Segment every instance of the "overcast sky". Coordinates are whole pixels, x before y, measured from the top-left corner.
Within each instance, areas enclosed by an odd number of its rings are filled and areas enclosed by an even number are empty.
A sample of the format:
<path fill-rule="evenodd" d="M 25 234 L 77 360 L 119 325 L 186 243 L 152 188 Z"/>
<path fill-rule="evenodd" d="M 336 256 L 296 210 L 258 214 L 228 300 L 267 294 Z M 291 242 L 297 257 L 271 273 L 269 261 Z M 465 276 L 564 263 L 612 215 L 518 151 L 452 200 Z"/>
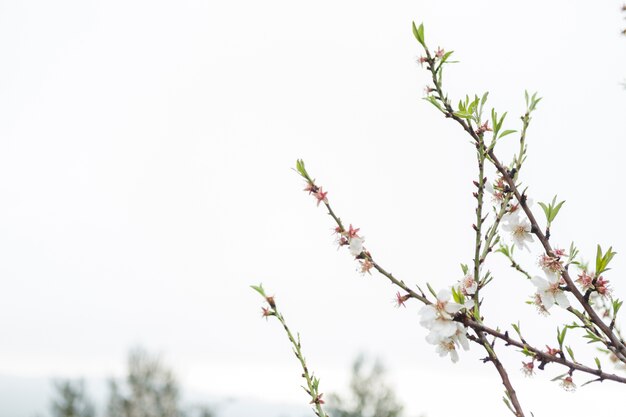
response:
<path fill-rule="evenodd" d="M 103 377 L 122 374 L 126 351 L 137 344 L 164 355 L 187 386 L 210 395 L 250 397 L 286 403 L 307 402 L 290 348 L 277 323 L 260 319 L 261 299 L 247 287 L 260 282 L 277 298 L 290 325 L 301 333 L 310 367 L 322 378 L 322 392 L 339 390 L 346 385 L 350 360 L 361 350 L 384 358 L 391 378 L 412 416 L 424 410 L 430 416 L 448 416 L 467 403 L 467 416 L 503 416 L 502 386 L 493 368 L 478 361 L 485 354 L 474 346 L 455 366 L 425 343 L 415 303 L 404 309 L 393 309 L 394 289 L 379 276 L 361 277 L 348 253 L 335 249 L 331 219 L 302 191 L 303 183 L 291 169 L 301 157 L 343 220 L 360 228 L 369 249 L 382 265 L 407 282 L 446 287 L 461 278 L 459 262 L 470 263 L 472 255 L 474 153 L 462 131 L 421 99 L 428 74 L 415 63 L 420 51 L 410 29 L 412 19 L 425 22 L 427 43 L 453 51 L 460 62 L 445 73 L 451 98 L 490 91 L 490 105 L 509 113 L 507 128 L 518 129 L 525 88 L 544 96 L 529 132 L 529 158 L 521 179 L 536 202 L 558 194 L 566 203 L 553 228 L 553 242 L 565 247 L 574 239 L 588 260 L 598 243 L 619 251 L 609 277 L 619 298 L 626 294 L 620 271 L 624 271 L 623 160 L 626 136 L 626 38 L 619 34 L 626 25 L 620 2 L 545 1 L 393 2 L 343 1 L 73 1 L 0 1 L 0 334 L 0 374 L 19 376 L 74 376 Z M 485 322 L 503 328 L 519 319 L 539 346 L 553 342 L 554 327 L 572 319 L 557 312 L 547 321 L 523 303 L 535 288 L 495 257 L 490 266 L 497 278 L 485 292 Z M 553 367 L 531 379 L 521 377 L 521 355 L 501 349 L 523 404 L 537 416 L 550 415 L 562 405 L 570 415 L 612 410 L 616 401 L 590 401 L 604 393 L 623 393 L 622 386 L 591 384 L 572 396 L 548 380 L 562 372 Z M 512 157 L 516 136 L 499 151 L 505 161 Z M 537 252 L 523 259 L 535 274 Z"/>

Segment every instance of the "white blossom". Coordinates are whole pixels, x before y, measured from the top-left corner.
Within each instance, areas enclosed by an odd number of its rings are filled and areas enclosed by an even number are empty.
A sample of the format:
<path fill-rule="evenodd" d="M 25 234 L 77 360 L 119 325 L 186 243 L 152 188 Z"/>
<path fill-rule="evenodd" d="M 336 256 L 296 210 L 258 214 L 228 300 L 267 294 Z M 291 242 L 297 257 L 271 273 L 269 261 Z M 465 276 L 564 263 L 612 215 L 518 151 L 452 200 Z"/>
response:
<path fill-rule="evenodd" d="M 523 249 L 530 251 L 526 243 L 529 242 L 535 242 L 531 234 L 531 225 L 529 221 L 525 219 L 521 219 L 519 216 L 513 216 L 508 223 L 503 223 L 502 227 L 506 231 L 510 232 L 513 242 L 518 248 Z"/>
<path fill-rule="evenodd" d="M 464 306 L 450 300 L 451 294 L 450 290 L 445 289 L 438 292 L 436 302 L 430 305 L 426 305 L 421 308 L 419 312 L 420 316 L 420 324 L 430 330 L 426 340 L 431 344 L 436 345 L 436 351 L 442 356 L 449 354 L 453 362 L 457 362 L 459 358 L 455 347 L 460 346 L 467 350 L 469 346 L 465 331 L 465 326 L 461 323 L 453 321 L 453 315 L 460 311 Z"/>
<path fill-rule="evenodd" d="M 352 255 L 356 257 L 360 255 L 362 253 L 363 249 L 363 238 L 358 237 L 354 237 L 350 239 L 349 250 Z"/>
<path fill-rule="evenodd" d="M 466 335 L 465 326 L 458 322 L 454 322 L 455 331 L 452 336 L 444 338 L 437 338 L 432 336 L 432 333 L 427 336 L 427 341 L 431 344 L 436 345 L 436 351 L 442 357 L 450 354 L 452 362 L 456 363 L 459 359 L 457 347 L 461 347 L 465 350 L 469 350 L 469 342 Z"/>
<path fill-rule="evenodd" d="M 568 298 L 560 287 L 560 276 L 553 274 L 546 274 L 547 280 L 538 276 L 533 277 L 531 281 L 537 288 L 537 294 L 540 299 L 541 303 L 546 310 L 549 310 L 555 303 L 564 308 L 568 308 L 570 305 Z"/>

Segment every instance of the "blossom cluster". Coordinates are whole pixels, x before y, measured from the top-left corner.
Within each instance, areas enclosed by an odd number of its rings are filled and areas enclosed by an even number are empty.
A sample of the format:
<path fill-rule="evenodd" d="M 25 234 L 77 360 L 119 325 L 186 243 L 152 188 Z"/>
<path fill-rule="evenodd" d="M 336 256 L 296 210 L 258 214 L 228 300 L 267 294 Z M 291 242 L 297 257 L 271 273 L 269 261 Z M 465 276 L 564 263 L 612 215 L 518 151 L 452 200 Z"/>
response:
<path fill-rule="evenodd" d="M 533 243 L 534 241 L 531 231 L 531 225 L 527 218 L 520 216 L 520 202 L 513 203 L 509 202 L 501 221 L 503 230 L 509 232 L 513 243 L 516 247 L 530 251 L 526 243 Z M 488 193 L 492 194 L 492 200 L 495 204 L 500 205 L 504 203 L 507 193 L 510 193 L 510 189 L 502 177 L 499 177 L 495 183 L 487 182 L 485 187 Z M 527 198 L 526 203 L 528 206 L 532 205 L 532 200 Z"/>
<path fill-rule="evenodd" d="M 348 230 L 344 230 L 341 226 L 337 226 L 333 231 L 338 235 L 337 242 L 340 248 L 342 246 L 347 246 L 350 254 L 360 261 L 360 272 L 364 274 L 367 273 L 371 274 L 370 269 L 374 267 L 374 263 L 372 262 L 370 253 L 363 247 L 364 238 L 358 234 L 361 228 L 354 228 L 352 224 L 350 224 Z"/>
<path fill-rule="evenodd" d="M 351 223 L 347 231 L 343 226 L 338 226 L 333 230 L 337 235 L 337 243 L 339 247 L 346 246 L 353 257 L 359 260 L 360 268 L 360 272 L 364 274 L 366 273 L 371 274 L 370 270 L 375 267 L 370 254 L 363 245 L 365 239 L 358 234 L 361 229 L 353 227 Z M 323 191 L 322 187 L 317 185 L 311 180 L 307 179 L 307 184 L 304 190 L 315 198 L 319 207 L 320 202 L 328 205 L 327 191 Z"/>
<path fill-rule="evenodd" d="M 454 320 L 454 316 L 462 310 L 465 306 L 450 300 L 452 293 L 447 289 L 443 289 L 437 294 L 435 303 L 423 306 L 419 311 L 420 317 L 420 324 L 430 331 L 426 338 L 427 342 L 436 346 L 436 350 L 440 356 L 445 356 L 449 354 L 452 362 L 456 362 L 460 359 L 456 348 L 461 347 L 465 350 L 469 350 L 469 342 L 466 335 L 466 327 L 461 323 Z"/>

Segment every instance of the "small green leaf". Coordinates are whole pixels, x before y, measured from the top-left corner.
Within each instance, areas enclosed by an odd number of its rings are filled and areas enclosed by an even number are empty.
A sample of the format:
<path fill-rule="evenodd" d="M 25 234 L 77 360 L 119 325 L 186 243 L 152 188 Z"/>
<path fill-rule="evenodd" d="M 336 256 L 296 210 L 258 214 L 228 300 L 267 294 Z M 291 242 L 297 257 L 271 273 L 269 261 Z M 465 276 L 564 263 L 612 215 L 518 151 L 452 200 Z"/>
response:
<path fill-rule="evenodd" d="M 601 363 L 599 359 L 600 358 L 595 357 L 594 359 L 598 369 L 599 370 L 601 371 L 602 367 L 601 369 Z"/>
<path fill-rule="evenodd" d="M 573 362 L 577 363 L 576 362 L 576 360 L 574 356 L 573 350 L 568 346 L 566 346 L 566 350 L 571 358 Z"/>
<path fill-rule="evenodd" d="M 596 270 L 595 275 L 597 277 L 604 272 L 609 270 L 608 265 L 613 258 L 616 253 L 612 251 L 612 247 L 609 248 L 606 253 L 603 254 L 600 245 L 597 246 L 596 265 Z"/>
<path fill-rule="evenodd" d="M 303 160 L 302 159 L 298 159 L 296 163 L 296 171 L 304 178 L 309 181 L 310 181 L 310 178 L 305 168 L 305 165 Z"/>
<path fill-rule="evenodd" d="M 506 397 L 502 397 L 503 402 L 504 402 L 507 407 L 513 414 L 517 414 L 517 413 L 513 408 L 510 403 L 510 402 Z"/>
<path fill-rule="evenodd" d="M 508 246 L 504 245 L 500 245 L 500 247 L 495 251 L 501 253 L 506 256 L 508 257 L 510 256 Z"/>
<path fill-rule="evenodd" d="M 439 109 L 441 112 L 446 113 L 440 104 L 435 97 L 431 95 L 424 98 L 423 99 L 429 102 Z"/>
<path fill-rule="evenodd" d="M 261 296 L 266 297 L 265 291 L 264 290 L 261 283 L 257 286 L 253 285 L 249 286 L 261 295 Z"/>
<path fill-rule="evenodd" d="M 423 23 L 418 26 L 420 27 L 416 27 L 415 22 L 412 22 L 412 30 L 415 37 L 421 45 L 425 48 L 426 48 L 424 36 L 424 28 Z"/>
<path fill-rule="evenodd" d="M 505 112 L 500 118 L 497 124 L 497 129 L 498 131 L 501 130 L 502 125 L 508 113 L 509 112 Z"/>
<path fill-rule="evenodd" d="M 451 286 L 452 297 L 453 295 L 453 300 L 457 303 L 462 305 L 465 301 L 463 294 L 459 291 L 453 286 L 452 288 Z"/>
<path fill-rule="evenodd" d="M 562 349 L 562 346 L 564 342 L 568 327 L 566 326 L 562 329 L 564 330 L 560 330 L 558 326 L 557 329 L 557 339 L 559 346 L 560 349 Z"/>
<path fill-rule="evenodd" d="M 501 138 L 510 134 L 517 132 L 517 130 L 506 130 L 499 135 L 499 138 Z"/>
<path fill-rule="evenodd" d="M 473 118 L 473 114 L 466 112 L 456 112 L 453 114 L 460 118 L 467 119 Z"/>
<path fill-rule="evenodd" d="M 563 373 L 565 374 L 562 374 L 552 379 L 551 378 L 551 382 L 557 381 L 558 380 L 562 380 L 563 378 L 564 377 L 568 375 L 568 373 Z"/>
<path fill-rule="evenodd" d="M 454 51 L 447 51 L 442 57 L 440 61 L 439 67 L 442 64 L 447 61 L 447 59 L 451 56 Z"/>
<path fill-rule="evenodd" d="M 557 204 L 557 205 L 553 207 L 552 216 L 552 220 L 554 220 L 554 219 L 558 213 L 562 206 L 565 202 L 566 201 L 561 201 L 561 202 Z"/>
<path fill-rule="evenodd" d="M 432 295 L 436 298 L 437 296 L 437 294 L 428 282 L 426 283 L 427 287 Z"/>
<path fill-rule="evenodd" d="M 480 315 L 479 304 L 477 303 L 475 303 L 473 310 L 473 315 L 475 320 L 480 323 L 482 321 Z"/>
<path fill-rule="evenodd" d="M 618 299 L 615 299 L 613 302 L 613 316 L 617 316 L 618 313 L 623 303 L 624 302 Z"/>
<path fill-rule="evenodd" d="M 526 106 L 528 109 L 529 105 L 529 97 L 528 92 L 529 91 L 525 90 L 525 98 Z"/>
<path fill-rule="evenodd" d="M 482 97 L 481 102 L 481 106 L 484 106 L 485 102 L 486 103 L 488 96 L 489 93 L 487 92 L 485 92 Z"/>

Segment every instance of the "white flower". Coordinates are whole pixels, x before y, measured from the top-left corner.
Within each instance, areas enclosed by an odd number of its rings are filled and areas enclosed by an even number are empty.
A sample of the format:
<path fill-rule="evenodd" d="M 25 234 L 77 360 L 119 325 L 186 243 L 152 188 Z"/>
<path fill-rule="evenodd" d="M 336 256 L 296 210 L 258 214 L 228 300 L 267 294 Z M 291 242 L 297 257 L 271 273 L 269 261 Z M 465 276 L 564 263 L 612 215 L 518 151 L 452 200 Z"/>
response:
<path fill-rule="evenodd" d="M 533 277 L 531 281 L 537 288 L 537 294 L 540 299 L 541 303 L 546 310 L 549 310 L 555 303 L 565 309 L 569 307 L 570 305 L 568 298 L 560 287 L 560 276 L 557 275 L 547 274 L 548 280 L 537 276 Z"/>
<path fill-rule="evenodd" d="M 363 249 L 363 238 L 355 237 L 354 237 L 350 239 L 349 250 L 352 255 L 356 257 L 358 256 L 362 253 Z"/>
<path fill-rule="evenodd" d="M 530 250 L 526 244 L 526 242 L 535 242 L 531 234 L 531 225 L 528 220 L 519 218 L 519 216 L 512 217 L 509 222 L 502 225 L 504 230 L 510 232 L 514 243 L 518 248 L 523 249 Z"/>
<path fill-rule="evenodd" d="M 478 288 L 478 284 L 474 278 L 473 274 L 469 273 L 461 280 L 460 285 L 460 289 L 463 294 L 467 296 L 468 296 L 474 295 Z"/>
<path fill-rule="evenodd" d="M 437 299 L 435 303 L 430 305 L 426 305 L 421 308 L 419 313 L 422 317 L 420 323 L 425 327 L 429 329 L 431 328 L 434 321 L 438 319 L 451 320 L 453 315 L 455 314 L 463 308 L 463 306 L 457 303 L 450 301 L 451 293 L 450 289 L 442 289 L 437 295 Z"/>
<path fill-rule="evenodd" d="M 459 359 L 456 347 L 463 347 L 464 350 L 469 350 L 469 342 L 466 336 L 465 326 L 462 323 L 454 322 L 455 331 L 452 336 L 444 338 L 437 338 L 432 336 L 432 333 L 427 336 L 427 341 L 436 346 L 436 351 L 442 357 L 450 353 L 450 355 L 452 362 L 456 363 Z"/>
<path fill-rule="evenodd" d="M 499 205 L 503 202 L 504 198 L 504 194 L 503 190 L 504 186 L 504 182 L 502 178 L 501 178 L 495 183 L 495 187 L 490 181 L 485 184 L 485 188 L 488 193 L 491 194 L 493 202 Z"/>
<path fill-rule="evenodd" d="M 525 215 L 521 206 L 520 202 L 509 202 L 508 208 L 506 212 L 503 216 L 502 221 L 503 224 L 508 223 L 519 223 Z M 530 208 L 533 204 L 532 198 L 526 198 L 526 205 Z"/>
<path fill-rule="evenodd" d="M 453 363 L 458 362 L 459 358 L 458 352 L 456 351 L 456 347 L 454 341 L 450 338 L 443 340 L 437 344 L 436 349 L 437 353 L 442 357 L 450 354 L 451 359 Z"/>
<path fill-rule="evenodd" d="M 433 304 L 424 306 L 419 310 L 420 318 L 420 324 L 430 330 L 426 338 L 429 343 L 437 346 L 436 350 L 442 356 L 450 354 L 452 361 L 456 362 L 459 358 L 455 348 L 461 345 L 465 350 L 469 349 L 469 343 L 466 336 L 465 327 L 460 323 L 452 320 L 454 314 L 460 311 L 465 306 L 449 300 L 451 296 L 451 290 L 443 289 L 437 295 L 437 301 Z"/>

